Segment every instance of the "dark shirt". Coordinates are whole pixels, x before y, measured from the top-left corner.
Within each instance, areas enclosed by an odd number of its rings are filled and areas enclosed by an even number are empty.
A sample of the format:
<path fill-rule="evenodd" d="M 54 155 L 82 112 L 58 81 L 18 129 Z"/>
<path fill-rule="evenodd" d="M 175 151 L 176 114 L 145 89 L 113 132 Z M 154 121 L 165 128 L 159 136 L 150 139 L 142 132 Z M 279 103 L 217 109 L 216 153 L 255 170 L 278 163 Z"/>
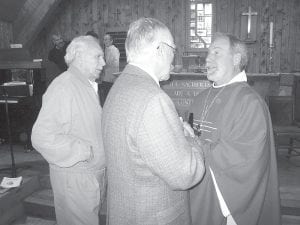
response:
<path fill-rule="evenodd" d="M 58 49 L 54 46 L 49 52 L 48 57 L 49 61 L 51 61 L 55 63 L 61 71 L 62 72 L 66 71 L 67 69 L 67 64 L 65 62 L 64 57 L 66 53 L 66 49 L 69 43 L 70 42 L 65 42 L 65 43 L 63 47 L 64 48 Z"/>

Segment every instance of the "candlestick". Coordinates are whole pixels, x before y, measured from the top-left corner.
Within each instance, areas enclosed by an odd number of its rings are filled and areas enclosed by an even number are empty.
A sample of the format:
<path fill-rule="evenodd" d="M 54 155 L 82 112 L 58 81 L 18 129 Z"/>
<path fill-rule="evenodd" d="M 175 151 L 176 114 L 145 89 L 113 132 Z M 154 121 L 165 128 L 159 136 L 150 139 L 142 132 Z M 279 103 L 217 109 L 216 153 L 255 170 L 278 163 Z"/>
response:
<path fill-rule="evenodd" d="M 273 22 L 270 22 L 270 40 L 269 41 L 270 47 L 273 47 Z"/>

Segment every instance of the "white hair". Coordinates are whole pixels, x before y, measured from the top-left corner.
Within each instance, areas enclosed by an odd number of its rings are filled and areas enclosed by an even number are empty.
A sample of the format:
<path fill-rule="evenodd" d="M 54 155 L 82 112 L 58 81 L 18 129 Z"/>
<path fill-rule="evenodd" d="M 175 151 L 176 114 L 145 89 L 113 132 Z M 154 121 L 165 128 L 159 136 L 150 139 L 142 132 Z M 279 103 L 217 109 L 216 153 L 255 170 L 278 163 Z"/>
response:
<path fill-rule="evenodd" d="M 163 30 L 163 31 L 167 31 L 169 30 L 166 25 L 159 21 L 159 20 L 152 18 L 140 18 L 130 24 L 125 43 L 125 46 L 127 58 L 128 63 L 133 61 L 147 51 L 150 46 L 159 38 L 159 32 Z"/>
<path fill-rule="evenodd" d="M 78 36 L 80 37 L 75 37 L 68 46 L 66 50 L 66 54 L 64 57 L 65 61 L 68 66 L 73 62 L 76 56 L 76 53 L 81 52 L 87 51 L 89 47 L 94 44 L 98 44 L 96 39 L 94 37 L 90 36 Z"/>

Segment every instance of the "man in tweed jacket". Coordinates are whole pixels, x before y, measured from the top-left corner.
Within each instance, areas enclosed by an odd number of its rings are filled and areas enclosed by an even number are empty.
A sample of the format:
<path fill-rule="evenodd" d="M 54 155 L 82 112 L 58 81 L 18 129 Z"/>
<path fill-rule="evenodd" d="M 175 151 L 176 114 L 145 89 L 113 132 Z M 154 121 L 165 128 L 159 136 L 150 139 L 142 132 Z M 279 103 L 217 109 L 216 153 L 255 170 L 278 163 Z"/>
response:
<path fill-rule="evenodd" d="M 169 79 L 169 75 L 172 65 L 175 47 L 172 35 L 166 26 L 157 20 L 150 18 L 141 18 L 130 25 L 126 41 L 126 50 L 129 63 L 114 84 L 105 103 L 103 110 L 102 127 L 105 151 L 107 156 L 108 178 L 108 225 L 152 225 L 156 224 L 181 225 L 190 225 L 190 216 L 188 194 L 185 190 L 197 184 L 202 178 L 204 171 L 203 159 L 199 149 L 185 139 L 183 127 L 172 101 L 159 86 L 159 81 Z"/>

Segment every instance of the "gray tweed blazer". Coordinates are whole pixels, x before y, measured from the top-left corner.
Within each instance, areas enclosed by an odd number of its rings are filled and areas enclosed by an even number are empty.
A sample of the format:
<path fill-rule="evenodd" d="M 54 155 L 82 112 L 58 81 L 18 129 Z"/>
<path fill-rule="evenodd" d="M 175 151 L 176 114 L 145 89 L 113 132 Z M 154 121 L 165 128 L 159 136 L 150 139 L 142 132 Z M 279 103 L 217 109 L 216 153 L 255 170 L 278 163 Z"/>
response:
<path fill-rule="evenodd" d="M 107 157 L 108 179 L 108 225 L 152 225 L 157 224 L 180 225 L 190 225 L 190 216 L 188 194 L 185 190 L 199 182 L 202 176 L 203 164 L 199 152 L 188 143 L 184 136 L 182 126 L 172 100 L 168 96 L 149 75 L 139 68 L 129 64 L 115 82 L 107 98 L 103 109 L 102 128 L 105 152 Z"/>

